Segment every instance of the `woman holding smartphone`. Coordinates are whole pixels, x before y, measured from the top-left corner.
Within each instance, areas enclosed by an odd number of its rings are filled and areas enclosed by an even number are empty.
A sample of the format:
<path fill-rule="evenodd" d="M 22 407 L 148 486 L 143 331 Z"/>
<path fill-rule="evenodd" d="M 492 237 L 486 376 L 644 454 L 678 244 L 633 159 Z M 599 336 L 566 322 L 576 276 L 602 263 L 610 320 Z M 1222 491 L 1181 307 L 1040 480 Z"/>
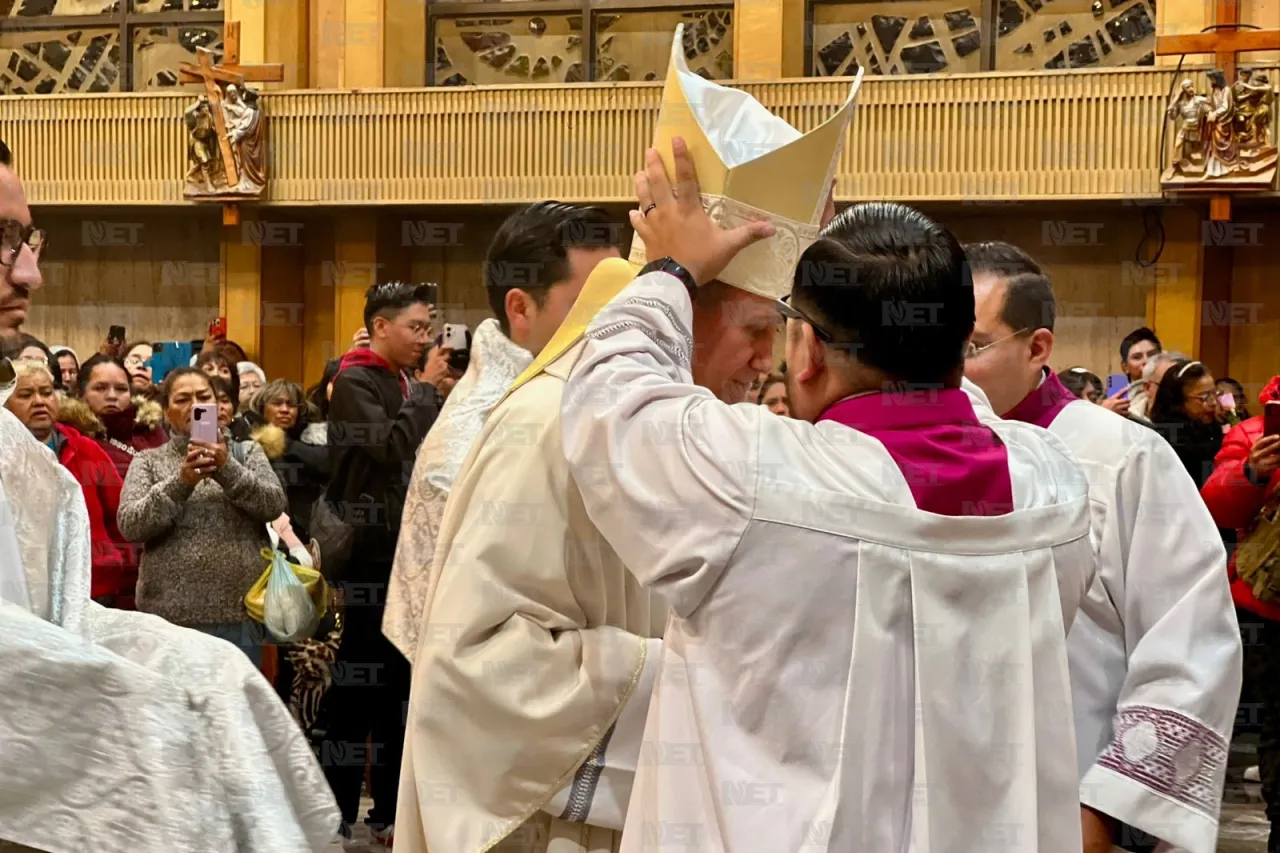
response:
<path fill-rule="evenodd" d="M 265 526 L 284 513 L 286 497 L 265 455 L 255 444 L 244 444 L 242 454 L 230 453 L 227 433 L 219 427 L 216 394 L 208 376 L 196 368 L 178 368 L 167 375 L 159 393 L 171 436 L 167 445 L 140 453 L 126 476 L 118 515 L 120 531 L 143 546 L 137 591 L 137 609 L 227 639 L 241 648 L 260 667 L 262 656 L 263 627 L 247 618 L 243 596 L 266 568 L 260 549 L 270 546 Z"/>

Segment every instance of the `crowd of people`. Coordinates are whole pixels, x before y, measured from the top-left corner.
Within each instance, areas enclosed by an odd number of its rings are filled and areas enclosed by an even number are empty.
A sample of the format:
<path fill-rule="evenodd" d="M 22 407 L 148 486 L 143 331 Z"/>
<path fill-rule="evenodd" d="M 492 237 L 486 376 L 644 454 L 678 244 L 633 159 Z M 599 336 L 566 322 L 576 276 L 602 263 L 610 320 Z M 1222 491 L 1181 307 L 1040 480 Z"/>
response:
<path fill-rule="evenodd" d="M 1049 274 L 1023 249 L 1000 242 L 961 245 L 943 225 L 904 205 L 863 202 L 837 213 L 830 182 L 840 138 L 817 129 L 805 154 L 825 180 L 753 192 L 749 217 L 713 219 L 746 200 L 703 201 L 697 168 L 731 161 L 716 133 L 649 151 L 636 178 L 635 243 L 624 258 L 605 209 L 548 201 L 520 208 L 499 227 L 480 270 L 491 309 L 460 360 L 438 332 L 436 287 L 391 281 L 368 288 L 360 332 L 310 389 L 265 372 L 236 343 L 212 336 L 191 364 L 160 370 L 150 343 L 109 340 L 88 360 L 18 333 L 39 284 L 42 241 L 7 156 L 0 156 L 0 337 L 11 368 L 0 425 L 0 616 L 0 742 L 17 745 L 0 756 L 0 841 L 36 849 L 304 851 L 368 836 L 403 853 L 836 850 L 1078 853 L 1167 849 L 1212 853 L 1242 682 L 1260 729 L 1258 773 L 1280 851 L 1280 570 L 1252 546 L 1273 522 L 1280 447 L 1263 414 L 1280 389 L 1273 378 L 1252 415 L 1242 389 L 1139 328 L 1119 345 L 1125 383 L 1110 393 L 1088 369 L 1053 370 L 1055 299 Z M 307 637 L 278 640 L 246 604 L 254 585 L 276 561 L 322 571 L 325 613 Z M 667 101 L 696 89 L 703 123 L 731 113 L 739 133 L 777 120 L 751 98 L 700 79 L 684 68 L 678 32 Z M 889 321 L 891 306 L 932 305 L 928 321 Z M 216 429 L 199 430 L 196 413 L 214 410 Z"/>

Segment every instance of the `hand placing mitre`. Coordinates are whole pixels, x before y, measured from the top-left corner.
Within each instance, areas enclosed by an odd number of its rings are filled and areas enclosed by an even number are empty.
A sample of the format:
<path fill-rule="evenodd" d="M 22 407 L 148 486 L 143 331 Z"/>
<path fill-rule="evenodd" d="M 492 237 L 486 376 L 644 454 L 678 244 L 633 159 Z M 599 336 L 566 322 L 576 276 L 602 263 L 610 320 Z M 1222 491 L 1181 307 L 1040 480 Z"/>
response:
<path fill-rule="evenodd" d="M 645 244 L 646 256 L 652 260 L 669 257 L 686 269 L 699 285 L 713 280 L 742 249 L 775 233 L 774 225 L 766 221 L 753 222 L 733 229 L 723 229 L 707 214 L 702 205 L 694 162 L 683 139 L 676 136 L 672 143 L 676 183 L 674 187 L 669 182 L 659 155 L 653 148 L 646 153 L 646 169 L 635 176 L 635 180 L 639 209 L 629 212 L 631 224 Z"/>

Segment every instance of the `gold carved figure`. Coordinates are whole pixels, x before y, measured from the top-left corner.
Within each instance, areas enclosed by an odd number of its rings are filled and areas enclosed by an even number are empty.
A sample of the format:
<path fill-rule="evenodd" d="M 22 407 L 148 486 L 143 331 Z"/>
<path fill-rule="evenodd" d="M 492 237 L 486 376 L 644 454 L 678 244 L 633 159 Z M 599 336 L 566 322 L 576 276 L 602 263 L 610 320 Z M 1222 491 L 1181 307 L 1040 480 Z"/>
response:
<path fill-rule="evenodd" d="M 1270 139 L 1275 93 L 1266 73 L 1241 68 L 1233 85 L 1228 86 L 1224 73 L 1217 70 L 1208 72 L 1209 95 L 1198 94 L 1191 79 L 1183 80 L 1179 93 L 1166 109 L 1166 118 L 1174 124 L 1173 161 L 1162 175 L 1162 185 L 1169 188 L 1195 191 L 1229 189 L 1255 190 L 1272 188 L 1276 176 L 1277 150 Z"/>

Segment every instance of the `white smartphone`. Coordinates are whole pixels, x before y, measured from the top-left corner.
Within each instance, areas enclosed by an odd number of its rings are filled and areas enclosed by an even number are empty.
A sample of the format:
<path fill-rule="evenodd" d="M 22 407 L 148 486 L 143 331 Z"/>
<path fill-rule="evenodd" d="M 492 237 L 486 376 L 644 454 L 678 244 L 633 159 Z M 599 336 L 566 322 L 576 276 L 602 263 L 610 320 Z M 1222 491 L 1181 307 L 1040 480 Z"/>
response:
<path fill-rule="evenodd" d="M 467 349 L 467 326 L 464 324 L 444 324 L 442 347 L 455 351 L 463 351 Z"/>
<path fill-rule="evenodd" d="M 217 445 L 219 438 L 217 404 L 193 404 L 190 416 L 190 438 Z"/>

